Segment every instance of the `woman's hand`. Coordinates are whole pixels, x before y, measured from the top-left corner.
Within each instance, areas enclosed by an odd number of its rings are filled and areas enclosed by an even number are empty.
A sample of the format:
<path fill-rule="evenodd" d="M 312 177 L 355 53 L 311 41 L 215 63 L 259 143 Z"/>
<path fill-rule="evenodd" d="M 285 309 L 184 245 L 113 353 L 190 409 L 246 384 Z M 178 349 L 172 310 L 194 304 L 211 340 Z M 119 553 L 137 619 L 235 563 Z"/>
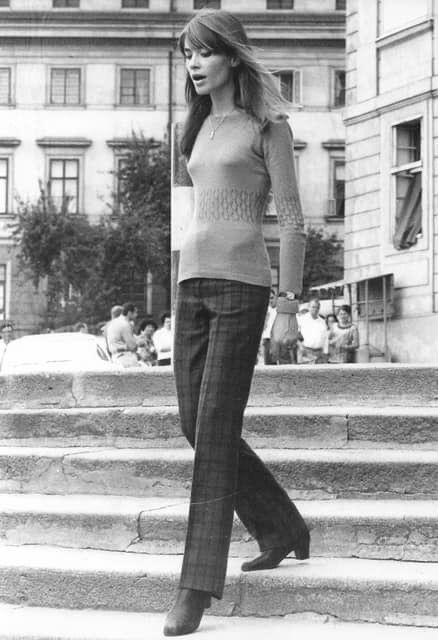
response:
<path fill-rule="evenodd" d="M 299 333 L 298 324 L 295 313 L 277 313 L 271 332 L 271 349 L 274 361 L 278 363 L 280 361 L 282 353 L 287 352 L 295 346 L 297 342 Z"/>

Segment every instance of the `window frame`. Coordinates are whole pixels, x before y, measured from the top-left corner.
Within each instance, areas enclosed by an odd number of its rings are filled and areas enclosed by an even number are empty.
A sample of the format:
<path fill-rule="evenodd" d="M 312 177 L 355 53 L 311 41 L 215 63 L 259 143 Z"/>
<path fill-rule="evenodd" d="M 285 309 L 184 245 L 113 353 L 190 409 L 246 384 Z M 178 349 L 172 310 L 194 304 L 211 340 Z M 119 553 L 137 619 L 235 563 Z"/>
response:
<path fill-rule="evenodd" d="M 150 1 L 148 0 L 121 0 L 121 9 L 124 10 L 141 10 L 141 9 L 145 10 L 149 10 L 150 8 Z M 136 3 L 139 2 L 143 2 L 148 6 L 134 6 L 136 7 L 125 6 L 124 2 L 132 2 Z"/>
<path fill-rule="evenodd" d="M 10 0 L 0 0 L 0 10 L 3 9 L 10 9 Z M 7 2 L 7 4 L 1 4 L 1 2 Z"/>
<path fill-rule="evenodd" d="M 0 103 L 0 108 L 6 108 L 15 107 L 15 65 L 4 64 L 6 65 L 0 65 L 0 70 L 5 69 L 9 70 L 9 98 L 8 102 Z"/>
<path fill-rule="evenodd" d="M 205 8 L 217 9 L 221 9 L 221 0 L 199 0 L 200 3 L 204 5 L 205 6 L 198 7 L 196 6 L 197 0 L 193 0 L 193 11 L 197 11 L 201 10 Z"/>
<path fill-rule="evenodd" d="M 339 109 L 345 108 L 346 104 L 346 97 L 347 93 L 346 84 L 346 68 L 337 67 L 332 69 L 332 107 Z M 339 72 L 343 72 L 345 77 L 344 98 L 343 104 L 336 104 L 336 77 Z"/>
<path fill-rule="evenodd" d="M 11 208 L 12 204 L 11 195 L 12 188 L 11 190 L 12 161 L 12 157 L 11 154 L 0 152 L 0 161 L 6 160 L 7 166 L 6 175 L 5 194 L 6 192 L 5 201 L 5 211 L 2 213 L 0 205 L 0 219 L 4 219 L 5 217 L 13 215 Z M 3 176 L 0 176 L 0 180 L 2 180 Z"/>
<path fill-rule="evenodd" d="M 51 173 L 51 167 L 53 162 L 75 162 L 77 165 L 76 190 L 76 205 L 75 210 L 71 211 L 69 207 L 68 213 L 73 214 L 79 214 L 81 210 L 80 205 L 81 177 L 81 162 L 79 157 L 71 157 L 69 153 L 63 156 L 55 156 L 51 155 L 48 159 L 48 178 L 47 182 L 49 195 L 53 198 L 52 189 L 52 182 L 55 180 L 60 181 L 63 183 L 68 179 L 63 175 L 62 179 L 56 178 L 52 178 Z M 64 186 L 62 198 L 65 196 L 65 188 Z M 63 172 L 65 175 L 65 167 Z"/>
<path fill-rule="evenodd" d="M 84 108 L 86 103 L 85 94 L 85 69 L 83 65 L 63 64 L 57 64 L 53 65 L 49 65 L 47 69 L 47 80 L 46 103 L 46 107 L 52 109 L 80 109 Z M 79 71 L 79 103 L 62 103 L 52 102 L 52 80 L 54 71 Z"/>
<path fill-rule="evenodd" d="M 337 181 L 336 170 L 338 165 L 343 165 L 345 172 L 346 166 L 346 160 L 345 155 L 338 155 L 332 154 L 330 157 L 330 196 L 329 201 L 334 203 L 334 215 L 329 214 L 327 217 L 330 221 L 336 222 L 337 221 L 344 222 L 345 218 L 345 206 L 346 202 L 345 193 L 346 178 L 344 176 L 344 190 L 343 207 L 344 215 L 337 215 L 338 208 L 337 203 L 338 198 L 336 197 L 337 193 Z"/>
<path fill-rule="evenodd" d="M 295 8 L 295 0 L 266 0 L 266 10 L 271 11 L 287 11 L 294 10 Z M 280 3 L 284 1 L 285 2 L 289 2 L 293 5 L 290 7 L 270 7 L 269 4 L 272 3 Z"/>
<path fill-rule="evenodd" d="M 52 9 L 80 9 L 80 0 L 52 0 Z M 77 2 L 77 6 L 68 6 L 69 1 L 70 2 Z M 57 3 L 68 3 L 64 6 L 57 6 L 56 7 Z"/>
<path fill-rule="evenodd" d="M 413 176 L 419 173 L 421 174 L 422 194 L 421 204 L 422 208 L 421 221 L 422 229 L 415 244 L 409 247 L 398 249 L 392 245 L 394 250 L 398 253 L 405 251 L 409 251 L 417 247 L 424 234 L 424 200 L 423 195 L 424 191 L 423 180 L 424 163 L 423 162 L 423 154 L 424 134 L 423 130 L 424 124 L 422 118 L 414 118 L 404 120 L 395 124 L 391 128 L 391 132 L 392 142 L 391 146 L 392 150 L 391 167 L 390 171 L 391 177 L 391 185 L 390 189 L 391 195 L 390 242 L 393 243 L 393 239 L 396 229 L 397 207 L 399 199 L 397 195 L 397 179 L 401 174 L 406 173 Z M 406 163 L 397 164 L 397 151 L 398 153 L 397 140 L 398 130 L 405 125 L 415 122 L 419 122 L 420 128 L 420 159 Z"/>
<path fill-rule="evenodd" d="M 346 11 L 346 0 L 335 0 L 335 11 Z M 339 7 L 338 4 L 340 3 L 342 2 L 344 6 L 343 7 Z"/>
<path fill-rule="evenodd" d="M 4 274 L 4 278 L 0 277 L 0 291 L 3 285 L 3 301 L 0 294 L 0 320 L 2 321 L 6 320 L 9 316 L 10 296 L 9 297 L 10 289 L 10 262 L 2 262 L 0 265 L 0 276 Z M 2 301 L 3 303 L 3 309 L 2 306 Z"/>
<path fill-rule="evenodd" d="M 154 80 L 155 80 L 154 68 L 151 66 L 147 66 L 136 64 L 131 64 L 127 63 L 122 65 L 118 65 L 117 74 L 116 99 L 115 107 L 123 109 L 150 109 L 154 108 L 155 100 L 154 92 L 155 84 Z M 122 81 L 122 72 L 126 70 L 131 71 L 143 71 L 145 70 L 149 72 L 149 102 L 144 104 L 142 103 L 124 103 L 121 101 Z"/>
<path fill-rule="evenodd" d="M 271 72 L 276 79 L 278 83 L 278 87 L 281 92 L 281 81 L 280 76 L 284 74 L 293 74 L 293 89 L 294 99 L 290 101 L 292 105 L 301 106 L 303 103 L 302 86 L 303 88 L 303 74 L 302 69 L 298 68 L 276 68 L 271 70 Z"/>

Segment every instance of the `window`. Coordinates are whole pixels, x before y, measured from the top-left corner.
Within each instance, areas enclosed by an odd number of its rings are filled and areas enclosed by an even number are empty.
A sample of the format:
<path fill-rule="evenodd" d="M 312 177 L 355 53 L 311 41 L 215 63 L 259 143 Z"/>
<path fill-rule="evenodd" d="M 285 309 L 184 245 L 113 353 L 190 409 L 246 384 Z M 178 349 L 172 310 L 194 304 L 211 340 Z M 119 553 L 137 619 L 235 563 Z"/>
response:
<path fill-rule="evenodd" d="M 221 4 L 220 0 L 194 0 L 194 10 L 197 10 L 205 8 L 217 9 L 221 9 Z"/>
<path fill-rule="evenodd" d="M 329 217 L 343 219 L 345 215 L 345 161 L 342 159 L 333 159 L 333 178 L 332 193 L 333 197 L 329 206 Z"/>
<path fill-rule="evenodd" d="M 77 105 L 81 104 L 81 70 L 76 68 L 57 68 L 51 70 L 50 99 L 50 104 L 55 105 Z"/>
<path fill-rule="evenodd" d="M 337 10 L 341 10 L 345 11 L 346 9 L 346 0 L 336 0 L 335 9 Z"/>
<path fill-rule="evenodd" d="M 49 159 L 49 186 L 50 194 L 55 204 L 60 207 L 66 204 L 67 208 L 70 213 L 78 213 L 79 181 L 79 160 L 69 158 Z"/>
<path fill-rule="evenodd" d="M 150 104 L 150 69 L 121 69 L 120 84 L 120 104 L 125 105 L 146 105 Z"/>
<path fill-rule="evenodd" d="M 0 8 L 9 7 L 10 5 L 10 0 L 0 0 Z"/>
<path fill-rule="evenodd" d="M 5 321 L 6 315 L 6 297 L 7 275 L 7 268 L 6 264 L 0 264 L 0 319 Z"/>
<path fill-rule="evenodd" d="M 9 158 L 0 158 L 0 214 L 4 215 L 9 213 Z"/>
<path fill-rule="evenodd" d="M 11 69 L 4 67 L 0 69 L 0 105 L 7 105 L 11 104 Z"/>
<path fill-rule="evenodd" d="M 399 250 L 407 249 L 416 244 L 422 231 L 422 170 L 421 147 L 421 121 L 419 119 L 396 125 L 393 130 L 394 165 L 392 171 L 394 183 L 392 188 L 395 195 L 395 214 L 393 242 L 394 247 Z"/>
<path fill-rule="evenodd" d="M 345 70 L 336 69 L 334 73 L 334 107 L 341 107 L 345 106 L 346 100 L 346 74 Z"/>
<path fill-rule="evenodd" d="M 277 71 L 273 73 L 278 79 L 279 86 L 282 96 L 291 103 L 299 103 L 301 98 L 301 72 L 294 70 L 290 70 L 288 71 Z"/>
<path fill-rule="evenodd" d="M 122 0 L 122 8 L 135 9 L 148 9 L 149 7 L 149 0 Z"/>
<path fill-rule="evenodd" d="M 270 10 L 275 10 L 279 9 L 281 10 L 294 9 L 294 0 L 267 0 L 267 9 Z"/>
<path fill-rule="evenodd" d="M 80 6 L 80 0 L 53 0 L 53 8 L 79 8 Z"/>

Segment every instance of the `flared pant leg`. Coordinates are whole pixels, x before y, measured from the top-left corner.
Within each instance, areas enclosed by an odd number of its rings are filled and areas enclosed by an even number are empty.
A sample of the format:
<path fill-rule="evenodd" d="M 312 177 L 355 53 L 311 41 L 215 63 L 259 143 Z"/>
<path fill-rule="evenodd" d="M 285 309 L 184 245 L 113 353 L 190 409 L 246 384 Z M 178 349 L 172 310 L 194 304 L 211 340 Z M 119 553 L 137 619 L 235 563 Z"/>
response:
<path fill-rule="evenodd" d="M 174 367 L 182 430 L 195 451 L 189 519 L 180 586 L 209 592 L 217 598 L 222 598 L 233 520 L 234 509 L 251 534 L 256 538 L 262 550 L 289 544 L 300 537 L 306 526 L 295 506 L 259 458 L 241 437 L 244 410 L 246 406 L 269 297 L 269 288 L 220 279 L 191 279 L 180 284 L 178 290 L 175 329 Z"/>

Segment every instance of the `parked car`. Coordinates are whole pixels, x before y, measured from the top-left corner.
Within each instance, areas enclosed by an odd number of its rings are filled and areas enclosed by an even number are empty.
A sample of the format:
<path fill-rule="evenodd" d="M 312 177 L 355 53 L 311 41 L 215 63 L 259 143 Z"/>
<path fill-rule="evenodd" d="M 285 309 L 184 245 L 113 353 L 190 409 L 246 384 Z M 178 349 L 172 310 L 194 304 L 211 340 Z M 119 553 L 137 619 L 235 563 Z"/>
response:
<path fill-rule="evenodd" d="M 79 369 L 83 370 L 113 368 L 115 367 L 108 355 L 100 345 L 96 336 L 82 333 L 66 332 L 24 336 L 10 342 L 5 348 L 0 368 L 1 373 L 9 373 L 30 370 L 40 370 Z"/>

